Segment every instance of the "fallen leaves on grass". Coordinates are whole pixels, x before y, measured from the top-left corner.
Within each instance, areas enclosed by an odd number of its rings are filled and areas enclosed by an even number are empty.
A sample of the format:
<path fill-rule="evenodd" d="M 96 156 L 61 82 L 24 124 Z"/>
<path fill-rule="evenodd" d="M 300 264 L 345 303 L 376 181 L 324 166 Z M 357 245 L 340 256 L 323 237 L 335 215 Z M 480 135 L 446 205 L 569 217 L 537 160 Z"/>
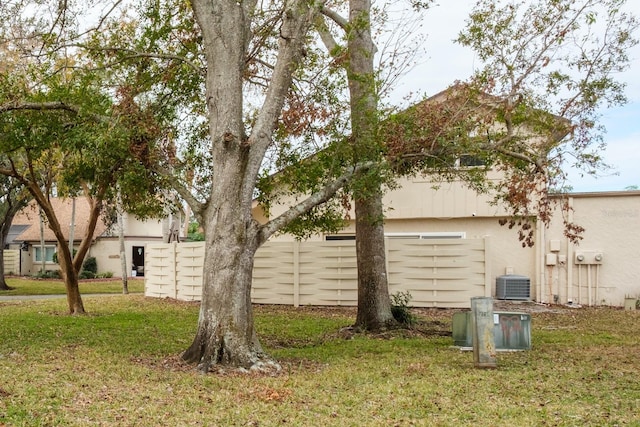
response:
<path fill-rule="evenodd" d="M 178 355 L 173 355 L 162 359 L 138 357 L 130 357 L 130 363 L 141 365 L 154 370 L 164 370 L 172 372 L 185 372 L 194 370 L 194 366 L 186 362 Z"/>
<path fill-rule="evenodd" d="M 237 401 L 243 401 L 257 399 L 264 402 L 280 402 L 292 395 L 292 391 L 287 388 L 276 388 L 262 384 L 261 386 L 255 387 L 244 392 L 240 392 L 237 397 Z"/>

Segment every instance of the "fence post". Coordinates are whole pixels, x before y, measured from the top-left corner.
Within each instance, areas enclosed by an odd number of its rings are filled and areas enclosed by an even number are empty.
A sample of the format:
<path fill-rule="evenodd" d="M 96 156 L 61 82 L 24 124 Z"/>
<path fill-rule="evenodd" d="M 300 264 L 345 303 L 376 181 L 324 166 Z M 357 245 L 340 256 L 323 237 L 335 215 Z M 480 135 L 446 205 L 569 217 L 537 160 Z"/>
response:
<path fill-rule="evenodd" d="M 173 285 L 174 295 L 173 299 L 178 299 L 179 290 L 178 289 L 179 280 L 178 279 L 178 249 L 177 242 L 173 241 L 170 245 L 172 252 L 172 259 L 171 261 L 173 265 L 173 281 L 172 279 Z"/>
<path fill-rule="evenodd" d="M 300 299 L 300 243 L 297 239 L 293 243 L 293 303 L 294 307 L 299 307 Z"/>

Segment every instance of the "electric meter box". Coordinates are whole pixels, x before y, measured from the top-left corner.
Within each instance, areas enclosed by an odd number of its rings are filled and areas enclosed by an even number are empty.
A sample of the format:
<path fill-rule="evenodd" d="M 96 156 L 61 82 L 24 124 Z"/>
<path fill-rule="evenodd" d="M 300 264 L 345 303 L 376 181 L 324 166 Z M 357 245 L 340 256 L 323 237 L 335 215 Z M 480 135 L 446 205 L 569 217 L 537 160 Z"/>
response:
<path fill-rule="evenodd" d="M 494 332 L 495 346 L 496 350 L 529 350 L 531 347 L 531 316 L 529 313 L 513 312 L 502 312 L 494 311 Z M 452 322 L 452 333 L 455 346 L 464 347 L 473 347 L 472 318 L 471 311 L 464 311 L 453 314 Z"/>

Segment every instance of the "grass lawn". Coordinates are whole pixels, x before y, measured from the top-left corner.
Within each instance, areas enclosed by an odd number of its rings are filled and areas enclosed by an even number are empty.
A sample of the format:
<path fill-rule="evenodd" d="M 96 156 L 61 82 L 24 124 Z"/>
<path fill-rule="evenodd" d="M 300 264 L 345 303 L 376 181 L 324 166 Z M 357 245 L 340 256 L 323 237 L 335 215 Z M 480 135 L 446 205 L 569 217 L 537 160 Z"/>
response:
<path fill-rule="evenodd" d="M 472 426 L 589 426 L 640 425 L 640 312 L 603 308 L 567 309 L 532 313 L 532 351 L 498 354 L 498 370 L 474 369 L 472 353 L 452 348 L 452 338 L 442 333 L 450 330 L 451 310 L 416 310 L 421 320 L 420 332 L 362 336 L 346 334 L 340 329 L 353 323 L 356 314 L 353 308 L 334 308 L 255 306 L 256 325 L 265 349 L 280 361 L 284 369 L 279 376 L 256 376 L 231 372 L 203 375 L 180 362 L 179 355 L 193 339 L 199 308 L 197 304 L 146 298 L 140 295 L 84 298 L 88 316 L 67 316 L 65 300 L 0 302 L 0 426 Z"/>
<path fill-rule="evenodd" d="M 66 293 L 64 284 L 62 280 L 42 279 L 37 279 L 18 277 L 8 277 L 7 284 L 14 289 L 7 291 L 0 291 L 0 296 L 21 295 L 63 295 Z M 79 285 L 81 294 L 122 293 L 122 282 L 120 278 L 114 279 L 81 280 Z M 128 290 L 132 293 L 144 293 L 144 279 L 130 279 L 128 281 Z"/>

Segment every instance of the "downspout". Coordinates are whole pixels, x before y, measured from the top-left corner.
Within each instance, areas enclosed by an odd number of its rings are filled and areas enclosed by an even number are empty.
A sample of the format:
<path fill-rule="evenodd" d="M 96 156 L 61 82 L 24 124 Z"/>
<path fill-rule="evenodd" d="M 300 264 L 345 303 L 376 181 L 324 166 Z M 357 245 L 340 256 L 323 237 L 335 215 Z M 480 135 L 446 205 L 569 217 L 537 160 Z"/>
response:
<path fill-rule="evenodd" d="M 587 264 L 587 285 L 588 301 L 588 305 L 591 306 L 593 305 L 592 300 L 592 282 L 591 278 L 592 274 L 591 269 L 591 264 Z"/>
<path fill-rule="evenodd" d="M 600 283 L 599 277 L 600 273 L 600 265 L 596 263 L 595 268 L 595 296 L 594 301 L 595 305 L 600 305 L 599 289 Z"/>
<path fill-rule="evenodd" d="M 546 288 L 545 261 L 545 253 L 544 249 L 546 236 L 545 235 L 544 225 L 540 226 L 540 221 L 537 221 L 538 231 L 538 240 L 536 260 L 536 274 L 539 279 L 539 285 L 536 293 L 538 302 L 544 303 L 544 289 Z"/>
<path fill-rule="evenodd" d="M 577 265 L 578 273 L 578 303 L 581 304 L 582 304 L 583 299 L 582 296 L 582 267 L 581 265 Z"/>

